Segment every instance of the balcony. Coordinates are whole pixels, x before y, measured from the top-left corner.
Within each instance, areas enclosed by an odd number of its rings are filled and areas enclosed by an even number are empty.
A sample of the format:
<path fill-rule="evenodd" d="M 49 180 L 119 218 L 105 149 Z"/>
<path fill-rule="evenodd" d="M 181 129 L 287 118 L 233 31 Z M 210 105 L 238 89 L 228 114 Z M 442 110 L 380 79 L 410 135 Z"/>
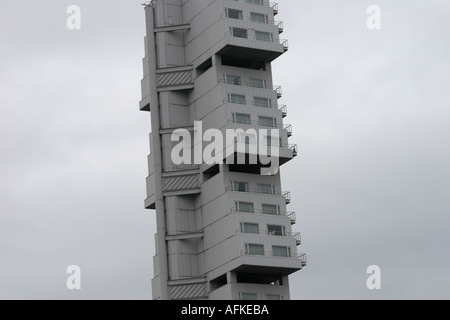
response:
<path fill-rule="evenodd" d="M 228 120 L 228 124 L 238 124 L 247 125 L 255 127 L 260 127 L 276 129 L 285 130 L 287 133 L 287 137 L 291 137 L 293 133 L 292 125 L 288 124 L 282 125 L 284 124 L 278 125 L 274 122 L 273 125 L 266 124 L 260 121 L 252 121 L 240 122 L 235 119 L 232 118 Z"/>
<path fill-rule="evenodd" d="M 293 133 L 292 125 L 288 124 L 289 125 L 285 125 L 282 129 L 287 131 L 287 135 L 288 137 L 292 137 Z"/>
<path fill-rule="evenodd" d="M 278 3 L 273 3 L 275 4 L 270 4 L 270 5 L 272 8 L 275 16 L 276 15 L 279 13 L 279 8 Z"/>
<path fill-rule="evenodd" d="M 255 209 L 251 212 L 245 211 L 241 211 L 237 209 L 239 208 L 234 207 L 230 209 L 230 214 L 236 213 L 247 214 L 259 214 L 273 216 L 289 217 L 291 221 L 291 225 L 297 224 L 296 223 L 297 219 L 296 214 L 295 212 L 278 212 L 275 214 L 269 214 L 265 213 L 260 209 Z"/>
<path fill-rule="evenodd" d="M 281 111 L 282 115 L 283 118 L 287 117 L 288 113 L 288 109 L 286 105 L 271 104 L 266 106 L 263 106 L 259 105 L 254 101 L 250 101 L 246 100 L 241 102 L 243 103 L 238 103 L 231 101 L 229 100 L 231 99 L 224 99 L 223 102 L 226 103 L 234 104 L 238 104 L 242 106 L 255 107 L 262 108 L 275 109 L 279 109 L 277 110 Z"/>
<path fill-rule="evenodd" d="M 279 34 L 280 34 L 284 32 L 284 25 L 283 21 L 274 21 L 265 19 L 264 21 L 258 21 L 254 19 L 251 18 L 253 17 L 245 17 L 241 15 L 239 16 L 231 16 L 226 13 L 222 13 L 220 18 L 224 18 L 237 20 L 249 22 L 256 23 L 264 25 L 276 25 L 278 29 Z"/>
<path fill-rule="evenodd" d="M 236 229 L 236 234 L 243 234 L 268 236 L 281 237 L 286 237 L 295 239 L 297 247 L 301 245 L 302 241 L 301 233 L 299 232 L 291 233 L 293 232 L 288 233 L 286 232 L 278 231 L 260 230 L 259 233 L 250 233 L 244 232 L 239 228 Z"/>
<path fill-rule="evenodd" d="M 282 113 L 282 117 L 285 118 L 286 118 L 288 114 L 288 110 L 286 105 L 283 105 L 279 106 L 279 109 Z"/>
<path fill-rule="evenodd" d="M 284 23 L 281 21 L 277 22 L 276 23 L 278 28 L 279 34 L 282 34 L 284 31 Z"/>
<path fill-rule="evenodd" d="M 291 144 L 293 145 L 289 145 L 289 149 L 292 151 L 293 157 L 297 157 L 299 152 L 298 153 L 298 148 L 297 144 Z"/>
<path fill-rule="evenodd" d="M 299 254 L 299 259 L 301 260 L 302 264 L 302 265 L 304 268 L 307 264 L 307 255 L 303 253 L 304 254 Z"/>
<path fill-rule="evenodd" d="M 255 0 L 251 1 L 247 0 L 233 0 L 234 2 L 238 2 L 245 3 L 249 5 L 254 5 L 258 6 L 271 7 L 275 13 L 275 9 L 277 13 L 275 14 L 278 14 L 278 4 L 276 3 L 271 3 L 270 1 L 264 0 Z"/>
<path fill-rule="evenodd" d="M 260 69 L 264 67 L 265 62 L 271 62 L 284 53 L 288 51 L 289 47 L 288 41 L 274 36 L 258 35 L 253 32 L 251 34 L 247 31 L 250 29 L 245 29 L 245 32 L 240 33 L 234 32 L 229 32 L 225 33 L 225 44 L 216 54 L 222 56 L 222 64 L 238 66 L 240 64 L 244 65 L 248 68 Z M 275 25 L 277 34 L 280 30 L 279 27 Z"/>
<path fill-rule="evenodd" d="M 274 190 L 269 192 L 264 190 L 248 188 L 244 189 L 237 189 L 233 186 L 230 186 L 225 189 L 229 192 L 248 193 L 262 195 L 268 196 L 281 197 L 280 196 L 284 198 L 286 202 L 286 204 L 290 204 L 291 202 L 291 194 L 290 192 L 278 191 Z"/>
<path fill-rule="evenodd" d="M 291 193 L 289 192 L 282 192 L 282 195 L 286 202 L 286 204 L 290 204 L 291 202 Z"/>
<path fill-rule="evenodd" d="M 297 219 L 296 214 L 295 212 L 287 212 L 286 215 L 290 218 L 291 222 L 291 226 L 292 225 L 296 224 Z"/>
<path fill-rule="evenodd" d="M 253 88 L 258 89 L 266 89 L 275 91 L 277 94 L 277 98 L 279 99 L 281 98 L 283 93 L 282 88 L 281 86 L 277 86 L 267 85 L 265 84 L 261 86 L 256 85 L 251 83 L 238 81 L 230 82 L 232 81 L 229 82 L 223 79 L 219 79 L 219 84 L 223 84 L 235 86 L 244 86 Z"/>
<path fill-rule="evenodd" d="M 278 165 L 283 165 L 298 156 L 298 148 L 296 144 L 288 144 L 287 139 L 291 134 L 286 129 L 290 130 L 289 126 L 285 127 L 280 127 L 286 135 L 284 139 L 281 133 L 279 137 L 281 141 L 279 141 L 273 136 L 271 141 L 260 140 L 258 136 L 257 129 L 251 127 L 252 123 L 251 121 L 244 123 L 239 123 L 233 120 L 229 120 L 228 126 L 224 125 L 223 130 L 234 130 L 239 136 L 235 136 L 234 146 L 230 143 L 227 149 L 231 147 L 234 153 L 228 153 L 224 154 L 224 161 L 229 164 L 254 165 L 259 165 L 263 167 L 267 165 L 260 162 L 262 156 L 266 157 L 270 156 L 278 159 Z M 250 130 L 257 133 L 250 132 L 250 135 L 256 139 L 252 140 L 250 139 L 244 134 Z M 271 127 L 263 126 L 258 122 L 252 122 L 262 128 L 269 128 Z M 271 149 L 279 150 L 276 154 L 271 152 Z M 239 135 L 239 130 L 243 131 L 243 134 Z M 268 131 L 274 129 L 259 129 Z M 245 128 L 246 125 L 250 128 Z M 273 126 L 272 128 L 276 128 L 278 127 Z M 245 162 L 239 162 L 245 160 Z"/>
<path fill-rule="evenodd" d="M 294 253 L 283 255 L 278 254 L 271 251 L 266 251 L 265 250 L 263 254 L 251 254 L 249 253 L 245 250 L 241 250 L 241 256 L 265 257 L 274 258 L 293 259 L 300 260 L 303 266 L 303 260 L 304 262 L 304 266 L 306 266 L 307 260 L 306 254 Z"/>

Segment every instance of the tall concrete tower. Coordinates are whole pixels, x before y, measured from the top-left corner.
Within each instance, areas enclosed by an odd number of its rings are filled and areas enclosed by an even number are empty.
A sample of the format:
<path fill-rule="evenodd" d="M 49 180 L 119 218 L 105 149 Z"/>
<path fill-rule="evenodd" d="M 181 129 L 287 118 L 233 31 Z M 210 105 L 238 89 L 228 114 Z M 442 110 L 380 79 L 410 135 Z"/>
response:
<path fill-rule="evenodd" d="M 283 94 L 281 88 L 272 83 L 271 62 L 288 50 L 288 42 L 280 39 L 284 24 L 275 21 L 279 5 L 269 4 L 267 0 L 154 0 L 145 7 L 147 29 L 141 110 L 151 112 L 151 152 L 148 158 L 149 170 L 145 207 L 156 211 L 157 230 L 152 287 L 154 299 L 184 299 L 267 300 L 290 299 L 288 276 L 306 266 L 306 256 L 297 252 L 301 241 L 300 234 L 292 231 L 297 216 L 286 208 L 291 201 L 290 193 L 282 191 L 280 173 L 276 168 L 267 174 L 269 164 L 261 152 L 263 146 L 271 150 L 270 155 L 282 165 L 297 156 L 297 146 L 288 144 L 293 128 L 283 123 L 288 109 L 278 103 Z M 173 159 L 174 152 L 181 143 L 191 149 L 174 153 L 193 160 L 180 162 Z M 220 148 L 206 154 L 205 146 L 214 141 Z M 226 139 L 229 129 L 235 132 L 232 140 Z M 207 157 L 198 162 L 198 157 L 204 150 Z M 207 129 L 218 129 L 208 136 Z M 223 133 L 223 145 L 217 142 Z"/>

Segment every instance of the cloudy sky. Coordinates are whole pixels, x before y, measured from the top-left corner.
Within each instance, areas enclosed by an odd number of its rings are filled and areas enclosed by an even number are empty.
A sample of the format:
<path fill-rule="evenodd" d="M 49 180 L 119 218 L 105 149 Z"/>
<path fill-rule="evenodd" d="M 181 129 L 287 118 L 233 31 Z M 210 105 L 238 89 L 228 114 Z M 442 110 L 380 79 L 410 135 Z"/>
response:
<path fill-rule="evenodd" d="M 450 4 L 448 0 L 341 0 L 279 0 L 281 18 L 285 23 L 285 38 L 289 39 L 291 50 L 274 63 L 275 82 L 284 87 L 283 103 L 289 106 L 288 122 L 294 125 L 293 141 L 299 144 L 302 156 L 282 167 L 284 189 L 292 191 L 293 201 L 289 210 L 297 212 L 299 221 L 294 229 L 303 233 L 302 251 L 308 254 L 309 266 L 291 277 L 292 299 L 450 299 L 450 72 Z M 143 208 L 147 170 L 149 115 L 138 111 L 145 25 L 142 1 L 70 0 L 40 0 L 26 3 L 10 0 L 1 0 L 0 10 L 0 299 L 150 299 L 154 248 L 155 216 Z M 66 287 L 66 267 L 78 264 L 82 270 L 82 291 L 69 291 Z M 82 9 L 82 30 L 71 31 L 66 28 L 66 8 L 74 3 Z M 382 30 L 371 31 L 366 27 L 367 7 L 373 4 L 381 6 Z M 382 271 L 382 290 L 368 291 L 366 268 L 378 264 Z"/>

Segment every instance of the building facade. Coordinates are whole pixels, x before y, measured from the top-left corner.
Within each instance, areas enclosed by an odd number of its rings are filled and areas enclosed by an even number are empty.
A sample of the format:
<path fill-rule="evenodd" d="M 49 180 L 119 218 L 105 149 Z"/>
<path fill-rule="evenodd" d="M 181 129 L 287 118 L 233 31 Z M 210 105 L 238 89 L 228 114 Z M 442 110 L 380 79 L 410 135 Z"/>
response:
<path fill-rule="evenodd" d="M 266 146 L 281 165 L 297 157 L 297 146 L 288 144 L 293 128 L 283 123 L 288 109 L 279 103 L 283 91 L 272 83 L 271 62 L 288 50 L 288 42 L 280 39 L 284 24 L 275 21 L 279 5 L 269 3 L 265 0 L 155 0 L 145 6 L 147 30 L 140 110 L 151 112 L 150 154 L 148 158 L 149 170 L 145 207 L 156 211 L 157 230 L 152 289 L 154 299 L 268 300 L 290 299 L 288 276 L 306 266 L 306 256 L 297 252 L 302 238 L 292 230 L 297 217 L 286 208 L 291 201 L 291 193 L 282 191 L 280 173 L 276 168 L 268 174 L 268 157 L 261 157 L 261 146 Z M 231 140 L 225 139 L 213 152 L 206 152 L 208 143 L 217 142 L 221 132 L 225 138 L 231 128 L 235 133 Z M 182 142 L 191 149 L 175 153 L 191 161 L 174 161 L 174 151 Z M 216 133 L 207 131 L 214 128 Z"/>

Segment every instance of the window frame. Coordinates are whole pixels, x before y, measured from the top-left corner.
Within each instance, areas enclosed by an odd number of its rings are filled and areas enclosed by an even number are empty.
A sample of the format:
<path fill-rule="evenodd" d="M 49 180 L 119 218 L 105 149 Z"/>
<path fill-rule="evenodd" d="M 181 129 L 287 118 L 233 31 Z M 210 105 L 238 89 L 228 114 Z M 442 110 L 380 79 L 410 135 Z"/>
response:
<path fill-rule="evenodd" d="M 245 243 L 245 252 L 247 255 L 256 256 L 265 256 L 265 249 L 263 244 L 249 243 Z M 251 247 L 255 248 L 257 247 L 259 252 L 258 254 L 254 253 L 251 253 Z M 259 251 L 262 247 L 262 255 L 261 253 L 260 255 L 261 251 Z"/>
<path fill-rule="evenodd" d="M 267 215 L 280 216 L 280 207 L 279 205 L 271 204 L 262 204 L 262 211 L 261 209 L 262 214 Z M 264 211 L 264 207 L 268 207 L 275 208 L 275 212 L 276 212 L 275 214 L 269 213 L 265 213 Z"/>
<path fill-rule="evenodd" d="M 250 202 L 240 201 L 235 201 L 235 205 L 237 212 L 244 213 L 255 213 L 254 203 Z M 241 206 L 242 204 L 247 205 L 251 205 L 252 211 L 242 211 Z"/>
<path fill-rule="evenodd" d="M 272 256 L 274 257 L 287 258 L 291 257 L 291 248 L 288 246 L 279 246 L 273 245 L 272 248 Z M 280 249 L 286 249 L 286 255 L 279 255 L 274 253 L 276 252 L 275 248 Z"/>
<path fill-rule="evenodd" d="M 255 223 L 245 222 L 240 222 L 240 229 L 241 233 L 248 234 L 252 234 L 259 235 L 260 233 L 260 231 L 259 224 Z M 256 225 L 256 230 L 258 231 L 254 232 L 246 231 L 246 225 L 255 227 Z"/>
<path fill-rule="evenodd" d="M 248 39 L 248 29 L 235 27 L 230 27 L 230 31 L 232 36 L 237 38 Z M 240 35 L 239 36 L 239 31 L 242 31 L 243 33 Z M 245 32 L 245 37 L 241 35 L 243 35 L 244 34 L 244 30 Z M 235 33 L 235 31 L 238 31 L 238 33 Z"/>
<path fill-rule="evenodd" d="M 226 17 L 230 19 L 241 20 L 243 20 L 243 11 L 238 9 L 230 8 L 225 8 L 226 13 Z M 238 13 L 238 18 L 237 18 L 230 16 L 230 11 L 234 11 L 234 12 Z"/>

